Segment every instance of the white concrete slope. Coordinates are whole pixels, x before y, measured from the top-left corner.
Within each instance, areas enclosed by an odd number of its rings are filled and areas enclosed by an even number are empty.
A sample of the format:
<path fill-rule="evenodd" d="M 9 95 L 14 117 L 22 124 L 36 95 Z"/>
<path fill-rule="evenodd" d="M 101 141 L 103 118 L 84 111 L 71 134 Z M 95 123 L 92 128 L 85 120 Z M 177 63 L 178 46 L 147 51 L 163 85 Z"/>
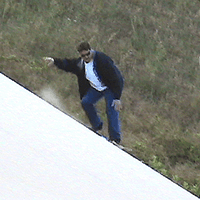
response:
<path fill-rule="evenodd" d="M 13 81 L 1 74 L 0 75 L 0 200 L 37 200 L 68 200 L 70 199 L 85 200 L 89 199 L 94 200 L 173 200 L 194 200 L 198 198 L 132 157 L 89 130 L 85 127 Z"/>

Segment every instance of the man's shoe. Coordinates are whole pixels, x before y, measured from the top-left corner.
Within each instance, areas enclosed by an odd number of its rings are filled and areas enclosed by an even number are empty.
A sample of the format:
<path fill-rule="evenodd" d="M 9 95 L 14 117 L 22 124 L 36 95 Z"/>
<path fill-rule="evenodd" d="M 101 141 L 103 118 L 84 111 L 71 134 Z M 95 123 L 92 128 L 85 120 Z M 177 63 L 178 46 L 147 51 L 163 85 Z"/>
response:
<path fill-rule="evenodd" d="M 122 139 L 110 139 L 109 141 L 112 143 L 120 144 L 121 140 Z"/>
<path fill-rule="evenodd" d="M 91 128 L 96 132 L 100 130 L 102 130 L 103 124 L 103 122 L 101 122 L 99 126 L 96 128 Z"/>

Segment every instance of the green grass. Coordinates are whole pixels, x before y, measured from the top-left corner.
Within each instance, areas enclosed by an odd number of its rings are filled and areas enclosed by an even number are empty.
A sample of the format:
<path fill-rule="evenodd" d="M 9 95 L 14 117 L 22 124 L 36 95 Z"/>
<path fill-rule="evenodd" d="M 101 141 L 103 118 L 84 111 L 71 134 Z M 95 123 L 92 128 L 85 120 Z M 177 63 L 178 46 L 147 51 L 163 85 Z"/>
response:
<path fill-rule="evenodd" d="M 130 1 L 116 0 L 107 1 L 103 0 L 66 1 L 62 0 L 28 0 L 5 0 L 0 2 L 0 41 L 1 45 L 0 52 L 0 71 L 6 74 L 38 94 L 51 101 L 43 92 L 47 88 L 58 96 L 59 102 L 52 102 L 62 110 L 85 123 L 89 123 L 81 108 L 77 88 L 76 77 L 56 69 L 49 69 L 42 61 L 42 56 L 66 57 L 77 57 L 76 46 L 81 41 L 89 41 L 94 49 L 105 52 L 114 59 L 125 77 L 125 86 L 122 99 L 124 106 L 121 116 L 123 135 L 123 143 L 133 149 L 133 153 L 146 163 L 185 187 L 188 190 L 200 197 L 200 97 L 199 93 L 200 87 L 199 44 L 200 10 L 199 12 L 200 2 L 196 0 L 192 1 L 187 0 L 165 1 L 147 0 L 143 1 L 135 0 Z M 104 113 L 105 105 L 103 101 L 98 105 L 102 117 L 106 122 L 106 117 Z M 107 134 L 107 123 L 102 131 Z"/>

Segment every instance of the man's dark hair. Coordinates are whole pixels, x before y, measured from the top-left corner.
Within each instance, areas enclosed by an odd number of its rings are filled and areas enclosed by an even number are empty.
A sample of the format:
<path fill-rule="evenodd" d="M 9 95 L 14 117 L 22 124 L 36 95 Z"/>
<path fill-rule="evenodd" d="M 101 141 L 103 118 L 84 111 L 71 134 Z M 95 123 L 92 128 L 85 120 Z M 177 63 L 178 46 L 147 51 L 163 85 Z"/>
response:
<path fill-rule="evenodd" d="M 78 52 L 80 52 L 84 50 L 87 50 L 85 51 L 90 50 L 91 50 L 90 44 L 87 42 L 84 42 L 80 43 L 77 47 Z"/>

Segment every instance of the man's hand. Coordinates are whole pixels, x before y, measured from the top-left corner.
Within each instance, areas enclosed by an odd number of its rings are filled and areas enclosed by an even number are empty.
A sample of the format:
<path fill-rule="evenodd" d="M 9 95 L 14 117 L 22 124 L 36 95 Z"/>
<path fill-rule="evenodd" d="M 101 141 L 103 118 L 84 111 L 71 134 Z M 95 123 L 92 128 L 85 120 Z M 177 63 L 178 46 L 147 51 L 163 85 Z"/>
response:
<path fill-rule="evenodd" d="M 122 107 L 122 104 L 120 100 L 113 100 L 112 105 L 110 106 L 115 107 L 113 108 L 117 111 L 121 111 Z"/>
<path fill-rule="evenodd" d="M 53 67 L 54 65 L 54 59 L 50 57 L 43 57 L 43 59 L 45 62 L 49 67 Z"/>

